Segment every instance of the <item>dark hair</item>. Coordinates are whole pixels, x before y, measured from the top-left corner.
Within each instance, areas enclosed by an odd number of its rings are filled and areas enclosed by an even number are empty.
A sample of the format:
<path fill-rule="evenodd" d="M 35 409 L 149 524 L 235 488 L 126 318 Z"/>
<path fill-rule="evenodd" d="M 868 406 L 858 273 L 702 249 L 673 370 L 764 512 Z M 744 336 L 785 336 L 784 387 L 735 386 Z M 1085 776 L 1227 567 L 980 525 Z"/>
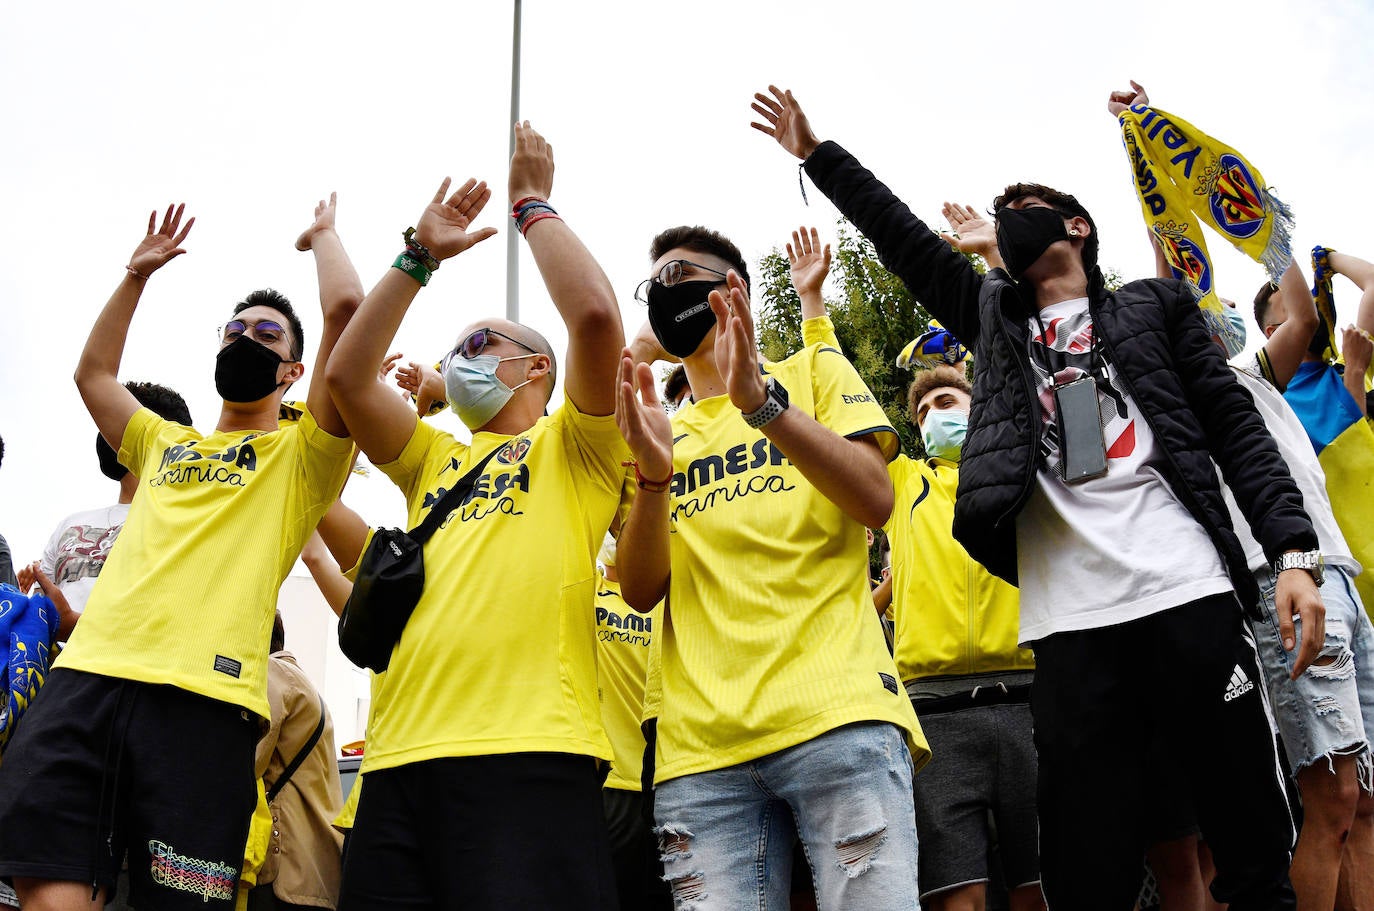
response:
<path fill-rule="evenodd" d="M 668 373 L 664 380 L 664 402 L 675 402 L 680 394 L 685 390 L 690 394 L 690 385 L 683 364 L 678 364 Z"/>
<path fill-rule="evenodd" d="M 948 365 L 938 365 L 938 366 L 918 372 L 908 388 L 908 407 L 912 420 L 916 419 L 917 407 L 922 399 L 934 389 L 950 387 L 960 390 L 971 396 L 973 391 L 963 369 Z"/>
<path fill-rule="evenodd" d="M 275 613 L 273 626 L 270 639 L 269 649 L 269 653 L 274 653 L 282 651 L 285 646 L 285 635 L 283 619 L 279 610 Z"/>
<path fill-rule="evenodd" d="M 261 289 L 251 293 L 242 301 L 235 305 L 232 315 L 237 315 L 247 308 L 258 306 L 265 306 L 276 310 L 286 318 L 291 335 L 290 353 L 293 360 L 299 361 L 303 355 L 304 347 L 304 338 L 302 325 L 288 298 L 279 292 L 272 289 Z"/>
<path fill-rule="evenodd" d="M 0 462 L 3 462 L 4 450 L 4 446 L 3 439 L 4 438 L 0 437 Z"/>
<path fill-rule="evenodd" d="M 743 257 L 736 245 L 722 234 L 701 226 L 679 226 L 660 232 L 651 243 L 649 261 L 655 262 L 671 249 L 680 248 L 717 256 L 726 261 L 743 279 L 747 287 L 752 287 L 748 270 Z"/>
<path fill-rule="evenodd" d="M 188 426 L 192 426 L 192 420 L 187 403 L 179 393 L 167 387 L 156 383 L 131 381 L 124 384 L 125 388 L 136 398 L 141 405 L 148 408 L 164 419 Z"/>
<path fill-rule="evenodd" d="M 1277 292 L 1278 286 L 1270 282 L 1265 282 L 1254 297 L 1254 317 L 1261 330 L 1265 330 L 1273 294 Z"/>
<path fill-rule="evenodd" d="M 1045 202 L 1054 210 L 1067 218 L 1080 217 L 1087 221 L 1091 229 L 1083 244 L 1082 255 L 1085 274 L 1090 276 L 1097 266 L 1099 243 L 1098 232 L 1092 217 L 1074 196 L 1037 183 L 1020 182 L 1008 186 L 993 202 L 993 213 L 1017 201 L 1032 196 Z"/>

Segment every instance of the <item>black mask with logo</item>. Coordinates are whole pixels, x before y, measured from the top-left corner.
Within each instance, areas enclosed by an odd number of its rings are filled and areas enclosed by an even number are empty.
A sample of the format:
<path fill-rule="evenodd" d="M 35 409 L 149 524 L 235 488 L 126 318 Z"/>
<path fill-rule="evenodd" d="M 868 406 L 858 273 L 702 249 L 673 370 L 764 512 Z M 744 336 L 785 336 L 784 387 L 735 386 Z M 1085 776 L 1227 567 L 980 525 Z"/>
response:
<path fill-rule="evenodd" d="M 1052 244 L 1069 238 L 1063 215 L 1053 209 L 1036 206 L 1018 209 L 1004 207 L 996 212 L 996 230 L 998 250 L 1004 262 L 1006 270 L 1012 278 L 1019 279 L 1024 272 L 1037 261 Z"/>
<path fill-rule="evenodd" d="M 277 369 L 285 360 L 275 352 L 243 334 L 218 352 L 215 376 L 217 393 L 227 402 L 245 403 L 258 401 L 273 393 L 281 384 L 277 382 Z"/>
<path fill-rule="evenodd" d="M 96 447 L 101 473 L 111 480 L 120 481 L 128 473 L 128 469 L 118 461 L 117 453 L 104 439 L 101 434 L 97 432 L 96 441 Z"/>
<path fill-rule="evenodd" d="M 716 323 L 716 318 L 707 301 L 710 292 L 723 282 L 703 280 L 681 282 L 668 287 L 656 281 L 650 282 L 648 292 L 648 312 L 650 325 L 657 339 L 667 353 L 679 358 L 693 355 Z"/>

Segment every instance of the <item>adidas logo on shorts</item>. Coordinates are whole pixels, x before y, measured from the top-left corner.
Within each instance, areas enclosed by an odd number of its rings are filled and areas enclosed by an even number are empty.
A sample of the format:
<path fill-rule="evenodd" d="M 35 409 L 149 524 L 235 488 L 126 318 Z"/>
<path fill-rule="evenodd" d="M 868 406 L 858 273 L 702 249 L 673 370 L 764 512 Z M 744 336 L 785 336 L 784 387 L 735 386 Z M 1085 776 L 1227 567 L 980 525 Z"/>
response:
<path fill-rule="evenodd" d="M 1254 688 L 1254 683 L 1249 679 L 1238 664 L 1233 671 L 1224 696 L 1224 701 L 1228 702 L 1240 697 Z"/>

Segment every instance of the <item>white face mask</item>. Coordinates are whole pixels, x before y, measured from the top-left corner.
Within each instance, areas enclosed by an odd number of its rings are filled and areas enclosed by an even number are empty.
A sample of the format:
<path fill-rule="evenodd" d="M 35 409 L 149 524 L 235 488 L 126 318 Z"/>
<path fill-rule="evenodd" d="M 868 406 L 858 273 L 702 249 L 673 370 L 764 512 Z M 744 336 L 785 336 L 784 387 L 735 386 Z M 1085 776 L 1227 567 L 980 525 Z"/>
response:
<path fill-rule="evenodd" d="M 528 380 L 513 388 L 508 386 L 495 374 L 502 361 L 540 356 L 535 354 L 502 358 L 492 355 L 479 355 L 473 358 L 466 358 L 460 355 L 451 357 L 443 370 L 448 404 L 468 428 L 475 431 L 489 422 L 501 411 L 517 390 L 532 381 Z"/>
<path fill-rule="evenodd" d="M 958 462 L 967 429 L 968 416 L 966 412 L 956 409 L 930 409 L 921 425 L 922 440 L 928 456 Z"/>

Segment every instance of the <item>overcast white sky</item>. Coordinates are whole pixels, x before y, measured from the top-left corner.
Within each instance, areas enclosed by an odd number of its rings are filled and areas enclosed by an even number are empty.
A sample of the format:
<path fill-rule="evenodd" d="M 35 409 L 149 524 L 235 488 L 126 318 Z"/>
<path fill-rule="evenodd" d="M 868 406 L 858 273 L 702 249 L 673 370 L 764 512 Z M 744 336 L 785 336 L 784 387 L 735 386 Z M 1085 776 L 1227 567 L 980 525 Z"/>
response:
<path fill-rule="evenodd" d="M 1153 267 L 1107 94 L 1135 77 L 1158 104 L 1245 151 L 1298 216 L 1297 250 L 1319 243 L 1374 257 L 1367 207 L 1374 11 L 1364 2 L 991 2 L 581 3 L 526 0 L 522 113 L 556 146 L 554 203 L 602 262 L 620 295 L 629 334 L 644 318 L 632 297 L 654 232 L 677 223 L 705 223 L 732 236 L 752 262 L 805 222 L 832 236 L 835 212 L 816 191 L 803 206 L 794 161 L 749 125 L 751 94 L 771 82 L 794 89 L 821 137 L 842 141 L 934 225 L 944 198 L 985 206 L 1007 182 L 1030 178 L 1074 192 L 1094 214 L 1102 237 L 1102 261 L 1133 279 Z M 268 285 L 287 293 L 304 313 L 311 350 L 320 330 L 312 261 L 291 247 L 320 197 L 339 191 L 341 235 L 370 288 L 443 175 L 483 177 L 499 189 L 485 221 L 504 231 L 511 2 L 378 4 L 353 2 L 81 3 L 9 5 L 0 42 L 0 119 L 6 130 L 0 153 L 0 291 L 4 331 L 0 368 L 0 428 L 7 450 L 0 476 L 0 528 L 20 562 L 36 558 L 56 522 L 67 513 L 112 502 L 116 487 L 98 474 L 91 424 L 70 378 L 85 336 L 155 208 L 182 199 L 198 220 L 183 256 L 151 281 L 131 330 L 122 375 L 165 383 L 184 393 L 203 432 L 218 416 L 213 381 L 216 328 L 245 293 Z M 414 306 L 395 348 L 431 361 L 450 347 L 460 326 L 503 309 L 505 245 L 501 236 L 447 264 Z M 1247 302 L 1263 277 L 1258 267 L 1209 234 L 1221 294 Z M 400 494 L 376 472 L 350 486 L 348 499 L 375 523 L 402 522 Z M 522 317 L 561 346 L 564 335 L 524 251 Z M 1336 289 L 1343 321 L 1351 320 L 1358 294 L 1345 282 Z"/>

